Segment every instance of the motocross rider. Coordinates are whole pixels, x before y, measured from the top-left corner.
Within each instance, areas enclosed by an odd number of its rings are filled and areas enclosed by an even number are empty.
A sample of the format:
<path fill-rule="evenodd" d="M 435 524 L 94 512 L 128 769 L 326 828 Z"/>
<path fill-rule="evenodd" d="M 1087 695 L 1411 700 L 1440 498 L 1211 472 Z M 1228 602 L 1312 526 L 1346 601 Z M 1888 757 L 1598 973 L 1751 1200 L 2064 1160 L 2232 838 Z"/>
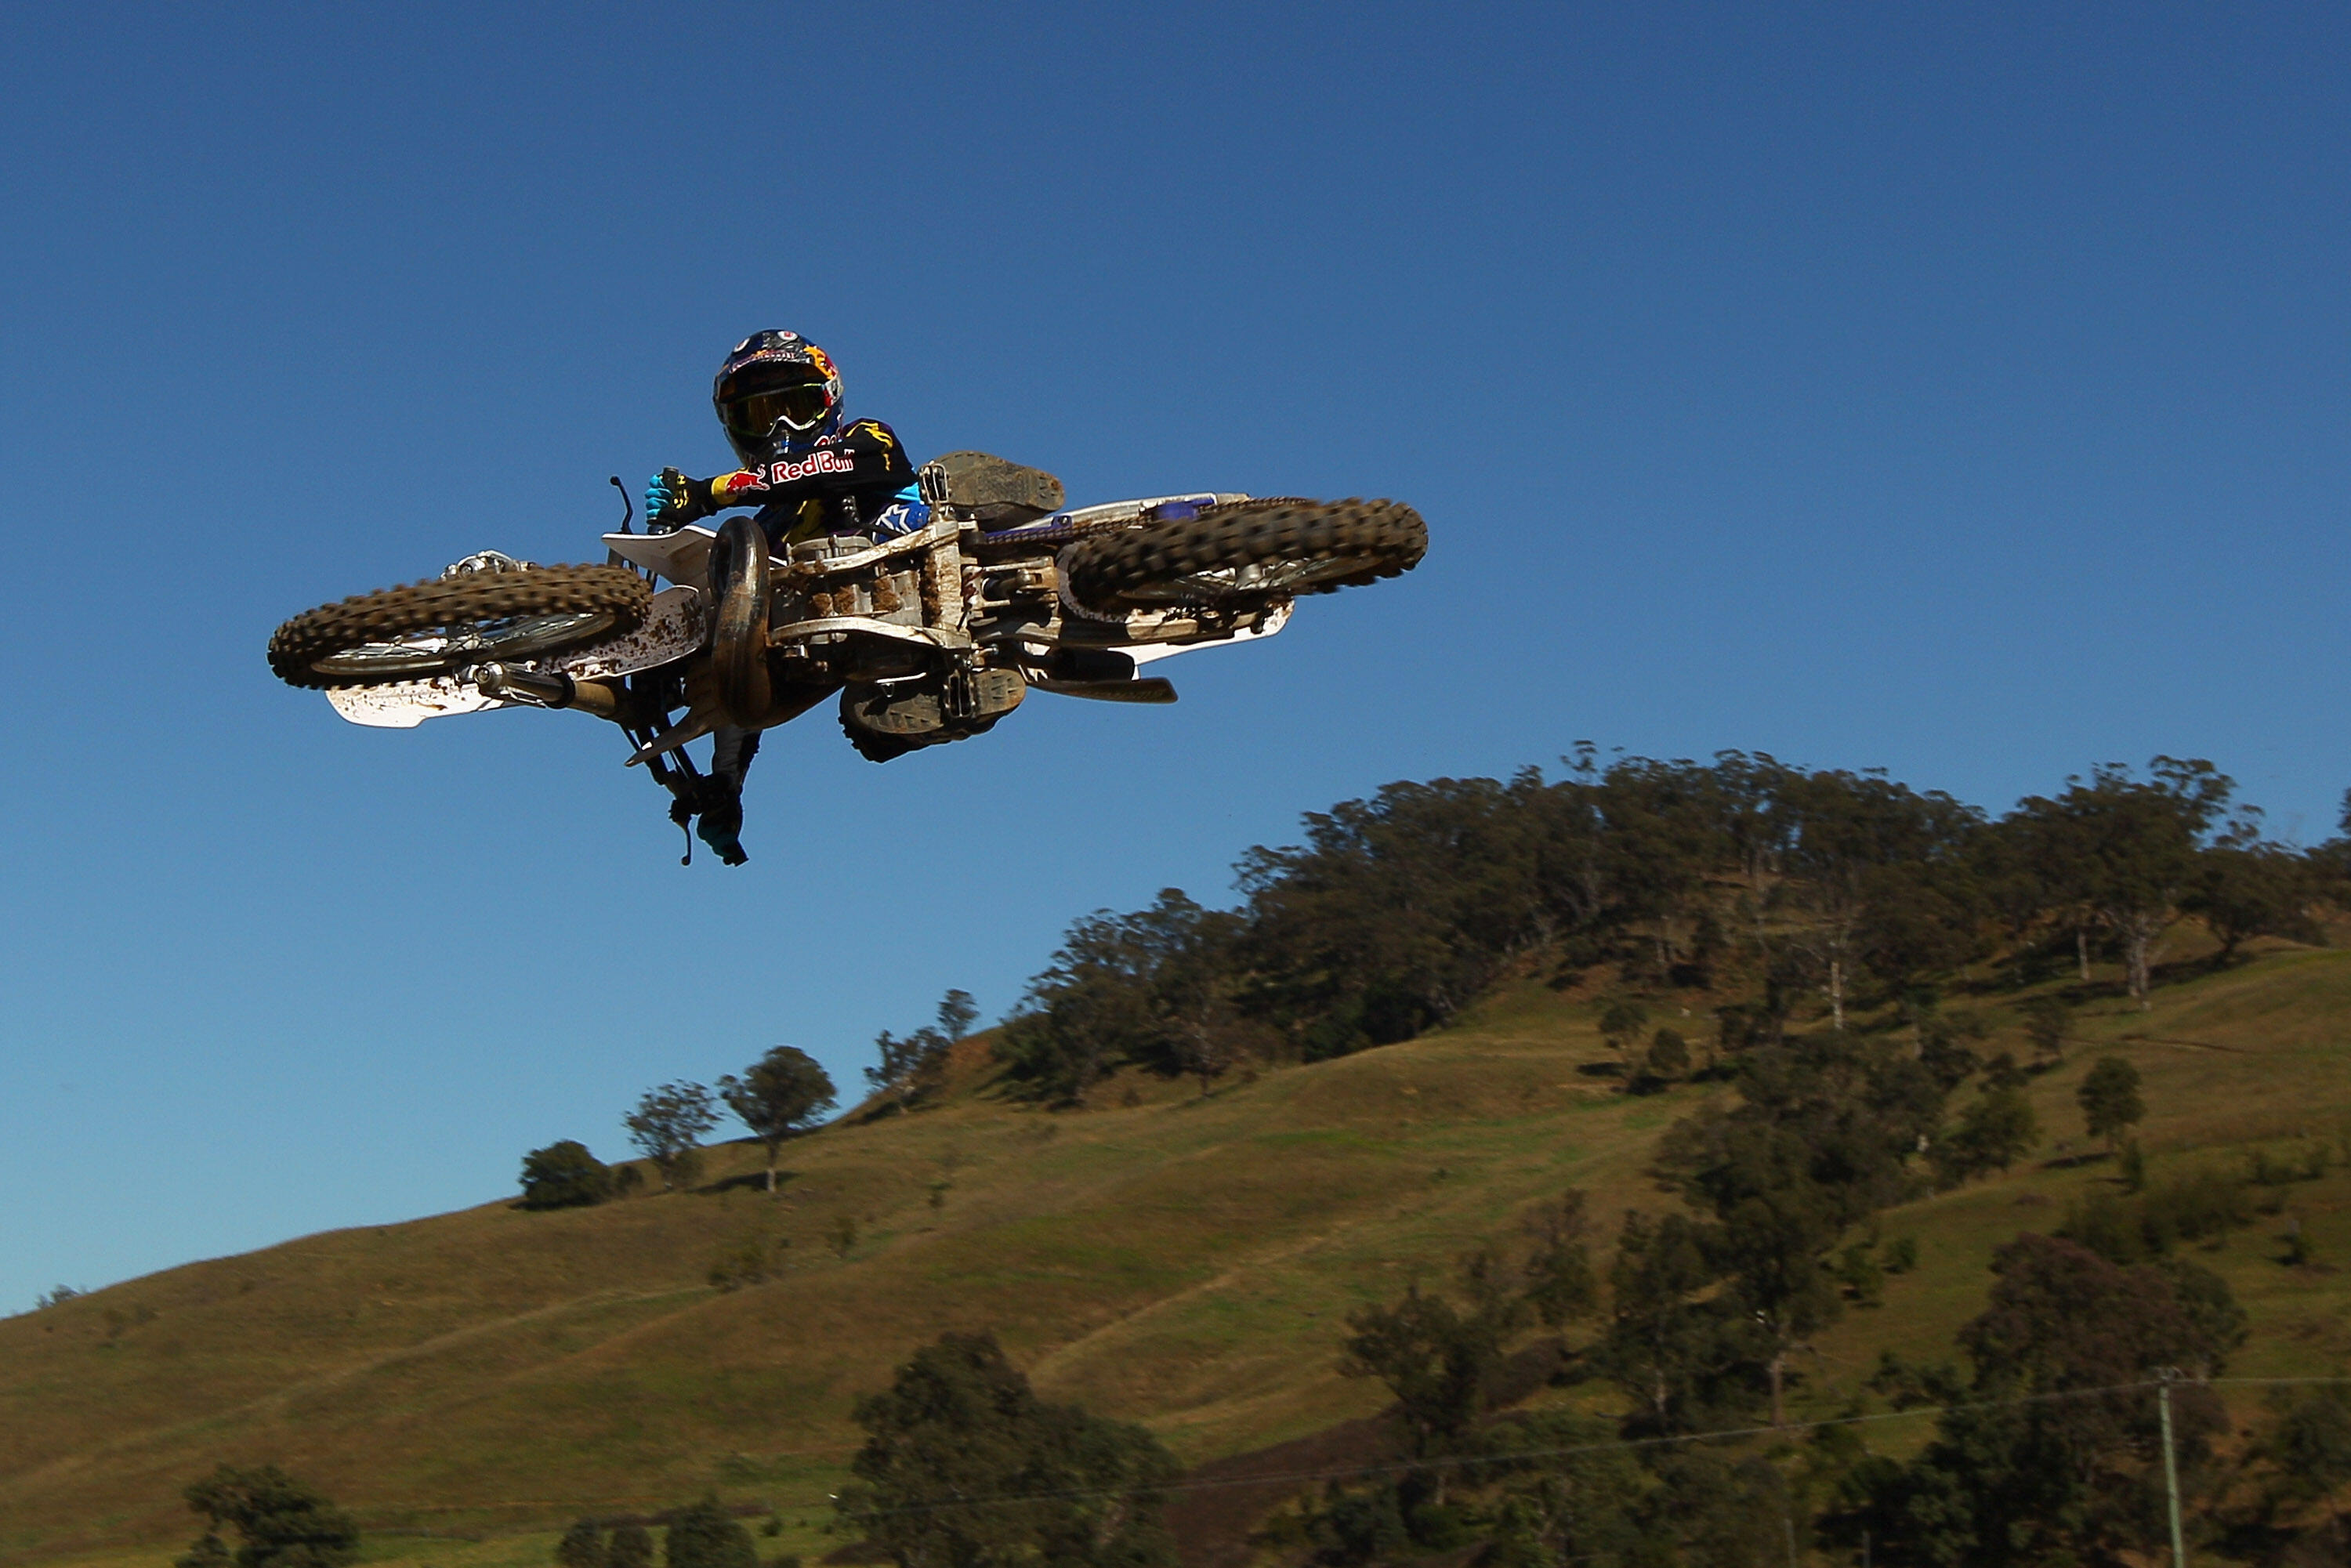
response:
<path fill-rule="evenodd" d="M 843 421 L 839 368 L 822 348 L 789 330 L 757 331 L 734 347 L 715 379 L 713 404 L 742 468 L 705 481 L 667 467 L 648 482 L 644 503 L 649 528 L 664 532 L 732 507 L 751 507 L 776 555 L 804 539 L 844 533 L 886 538 L 919 529 L 930 520 L 930 507 L 920 498 L 915 468 L 891 426 L 872 419 Z M 701 814 L 696 832 L 728 865 L 747 859 L 739 841 L 742 784 L 758 745 L 758 734 L 726 726 L 716 732 L 710 774 L 678 801 L 673 816 Z M 972 495 L 984 518 L 1003 506 L 1018 516 L 1036 516 L 1060 506 L 1061 486 L 1052 476 L 976 453 L 962 453 L 941 461 L 956 477 L 956 496 Z"/>
<path fill-rule="evenodd" d="M 778 554 L 801 539 L 830 534 L 895 535 L 921 528 L 929 513 L 917 496 L 915 470 L 892 428 L 877 420 L 843 421 L 839 370 L 824 350 L 790 331 L 761 330 L 740 342 L 723 364 L 714 384 L 713 404 L 743 468 L 706 480 L 691 479 L 671 468 L 649 480 L 645 499 L 649 527 L 664 531 L 735 507 L 758 507 L 757 518 Z"/>

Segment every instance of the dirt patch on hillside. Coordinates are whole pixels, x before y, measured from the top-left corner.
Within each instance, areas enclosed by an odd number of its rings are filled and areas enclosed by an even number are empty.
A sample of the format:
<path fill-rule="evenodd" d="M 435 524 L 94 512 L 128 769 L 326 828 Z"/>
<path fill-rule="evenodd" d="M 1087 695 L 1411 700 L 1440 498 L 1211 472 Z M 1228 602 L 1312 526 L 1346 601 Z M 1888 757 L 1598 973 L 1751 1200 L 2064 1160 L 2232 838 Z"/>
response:
<path fill-rule="evenodd" d="M 1404 1458 L 1403 1433 L 1393 1408 L 1380 1415 L 1346 1422 L 1292 1441 L 1203 1464 L 1186 1474 L 1168 1497 L 1165 1516 L 1185 1568 L 1242 1568 L 1250 1555 L 1250 1536 L 1267 1514 L 1285 1502 L 1348 1472 L 1395 1464 Z M 1525 1399 L 1545 1385 L 1562 1364 L 1562 1347 L 1557 1340 L 1546 1340 L 1513 1354 L 1497 1373 L 1489 1396 L 1490 1406 L 1499 1410 Z"/>
<path fill-rule="evenodd" d="M 1269 1511 L 1321 1483 L 1311 1477 L 1394 1461 L 1399 1455 L 1398 1427 L 1384 1416 L 1351 1421 L 1292 1441 L 1203 1464 L 1186 1475 L 1168 1499 L 1165 1516 L 1185 1568 L 1241 1568 L 1250 1554 L 1250 1534 Z"/>

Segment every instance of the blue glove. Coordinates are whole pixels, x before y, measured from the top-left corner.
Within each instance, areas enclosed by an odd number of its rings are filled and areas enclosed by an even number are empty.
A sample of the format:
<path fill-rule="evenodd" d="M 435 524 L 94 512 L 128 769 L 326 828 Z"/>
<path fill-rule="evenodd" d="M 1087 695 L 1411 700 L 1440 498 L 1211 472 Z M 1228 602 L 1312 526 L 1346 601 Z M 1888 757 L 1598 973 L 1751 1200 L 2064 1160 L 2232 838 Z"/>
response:
<path fill-rule="evenodd" d="M 648 480 L 644 497 L 645 518 L 649 531 L 664 531 L 681 525 L 685 519 L 680 516 L 664 525 L 664 513 L 684 513 L 688 500 L 687 480 L 681 472 L 674 468 L 665 468 Z"/>

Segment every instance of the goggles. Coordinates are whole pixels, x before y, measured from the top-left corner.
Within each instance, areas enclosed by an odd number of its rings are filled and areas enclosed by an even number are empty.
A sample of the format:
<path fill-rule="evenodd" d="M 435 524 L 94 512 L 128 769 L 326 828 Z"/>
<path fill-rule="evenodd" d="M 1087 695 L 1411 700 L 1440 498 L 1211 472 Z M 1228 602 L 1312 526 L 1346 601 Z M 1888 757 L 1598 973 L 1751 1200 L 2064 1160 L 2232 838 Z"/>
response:
<path fill-rule="evenodd" d="M 824 380 L 813 380 L 749 391 L 720 399 L 719 413 L 728 433 L 742 440 L 756 441 L 770 436 L 779 423 L 798 433 L 819 425 L 833 407 L 833 398 Z"/>

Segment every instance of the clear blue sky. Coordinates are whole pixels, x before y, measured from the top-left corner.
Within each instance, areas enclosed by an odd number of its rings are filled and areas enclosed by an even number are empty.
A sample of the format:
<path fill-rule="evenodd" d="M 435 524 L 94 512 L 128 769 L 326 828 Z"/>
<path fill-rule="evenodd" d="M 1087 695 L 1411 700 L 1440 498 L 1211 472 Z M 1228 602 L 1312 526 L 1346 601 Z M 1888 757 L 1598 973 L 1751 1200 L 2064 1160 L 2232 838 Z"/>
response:
<path fill-rule="evenodd" d="M 1875 766 L 1997 809 L 2098 761 L 2210 756 L 2289 834 L 2325 839 L 2351 772 L 2344 744 L 2351 18 L 2339 5 L 853 5 L 10 6 L 0 24 L 0 435 L 12 605 L 0 628 L 12 735 L 0 759 L 0 1307 L 319 1228 L 409 1217 L 498 1196 L 526 1149 L 568 1135 L 620 1156 L 622 1110 L 656 1081 L 716 1077 L 788 1040 L 853 1086 L 876 1030 L 916 1025 L 949 985 L 1001 1012 L 1073 915 L 1177 884 L 1219 898 L 1236 853 L 1384 780 L 1544 764 L 1581 737 L 1656 756 L 1754 747 L 1812 765 Z M 977 445 L 1054 468 L 1081 500 L 1193 487 L 1409 498 L 1433 525 L 1428 563 L 1404 581 L 1312 603 L 1269 646 L 1179 660 L 1180 706 L 1144 710 L 1039 698 L 985 739 L 873 768 L 819 714 L 772 738 L 750 785 L 747 869 L 677 865 L 680 840 L 612 730 L 572 715 L 507 714 L 369 732 L 270 678 L 262 647 L 283 616 L 493 546 L 543 560 L 590 559 L 615 508 L 605 476 L 726 466 L 706 385 L 734 340 L 770 324 L 808 332 L 843 364 L 852 410 L 892 421 L 918 455 Z"/>

